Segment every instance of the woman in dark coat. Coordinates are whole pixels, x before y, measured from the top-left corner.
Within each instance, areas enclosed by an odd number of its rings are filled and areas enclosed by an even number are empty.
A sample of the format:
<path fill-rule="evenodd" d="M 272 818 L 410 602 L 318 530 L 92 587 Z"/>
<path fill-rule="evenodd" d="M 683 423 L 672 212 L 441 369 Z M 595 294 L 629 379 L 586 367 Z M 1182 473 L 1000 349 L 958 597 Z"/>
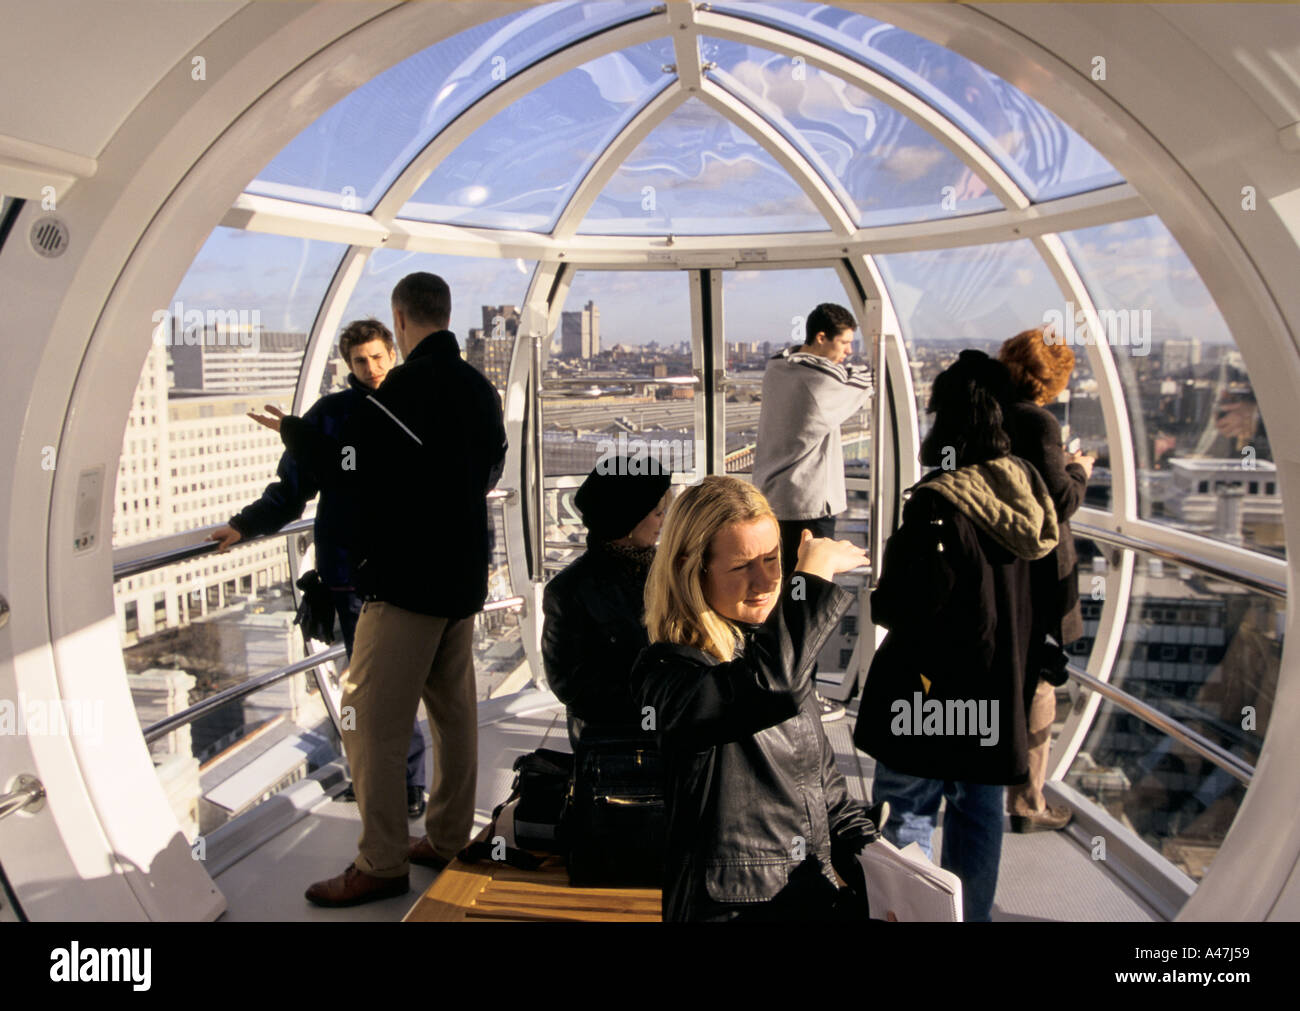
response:
<path fill-rule="evenodd" d="M 1063 451 L 1061 429 L 1056 419 L 1045 407 L 1066 388 L 1075 360 L 1073 349 L 1040 327 L 1020 333 L 1003 344 L 998 357 L 1009 369 L 1013 395 L 1005 410 L 1004 427 L 1011 439 L 1011 452 L 1032 464 L 1044 479 L 1056 510 L 1061 535 L 1056 550 L 1030 568 L 1039 620 L 1032 636 L 1035 650 L 1049 637 L 1062 648 L 1082 636 L 1083 629 L 1078 592 L 1077 555 L 1069 521 L 1082 503 L 1093 464 L 1093 457 Z M 1039 675 L 1043 663 L 1033 663 L 1025 684 L 1029 742 L 1027 782 L 1007 790 L 1007 809 L 1014 832 L 1061 829 L 1073 818 L 1068 805 L 1048 806 L 1043 792 L 1056 709 L 1056 684 L 1063 683 L 1064 671 L 1050 680 Z M 1039 654 L 1045 659 L 1054 652 L 1058 662 L 1064 656 L 1053 646 Z"/>
<path fill-rule="evenodd" d="M 653 459 L 638 459 L 622 456 L 599 463 L 578 490 L 574 501 L 588 529 L 587 550 L 547 583 L 543 595 L 542 655 L 548 684 L 567 709 L 571 739 L 625 737 L 650 739 L 651 735 L 640 728 L 641 714 L 630 693 L 628 676 L 639 653 L 648 643 L 643 619 L 645 583 L 667 506 L 671 475 Z"/>
<path fill-rule="evenodd" d="M 628 685 L 635 658 L 648 643 L 643 620 L 644 587 L 668 503 L 671 474 L 651 458 L 622 456 L 602 460 L 579 488 L 574 501 L 588 529 L 588 550 L 547 583 L 543 596 L 542 658 L 551 689 L 566 706 L 575 765 L 563 825 L 570 882 L 585 885 L 658 885 L 662 873 L 663 837 L 662 773 L 657 747 Z"/>
<path fill-rule="evenodd" d="M 853 598 L 830 577 L 866 563 L 865 552 L 848 542 L 804 536 L 793 577 L 783 590 L 778 523 L 762 493 L 740 479 L 714 475 L 687 489 L 671 506 L 647 586 L 647 625 L 652 644 L 638 660 L 632 679 L 640 701 L 655 722 L 665 769 L 665 802 L 668 825 L 663 892 L 664 920 L 800 920 L 862 917 L 864 882 L 856 854 L 879 835 L 873 816 L 849 796 L 824 731 L 810 676 L 815 657 Z M 836 872 L 857 891 L 840 892 Z"/>
<path fill-rule="evenodd" d="M 1042 479 L 1030 465 L 1010 455 L 1000 405 L 1007 398 L 1007 369 L 981 352 L 963 350 L 956 363 L 935 378 L 929 407 L 936 419 L 921 448 L 921 462 L 934 467 L 918 484 L 904 507 L 902 524 L 887 543 L 880 582 L 871 597 L 872 621 L 890 630 L 872 661 L 854 734 L 857 745 L 877 759 L 872 797 L 889 803 L 893 816 L 885 835 L 899 847 L 916 840 L 928 855 L 941 799 L 947 798 L 941 865 L 962 879 L 964 919 L 990 920 L 1002 842 L 1003 785 L 1024 781 L 1027 769 L 1027 735 L 1023 696 L 1033 616 L 1029 565 L 1056 547 L 1056 514 Z"/>

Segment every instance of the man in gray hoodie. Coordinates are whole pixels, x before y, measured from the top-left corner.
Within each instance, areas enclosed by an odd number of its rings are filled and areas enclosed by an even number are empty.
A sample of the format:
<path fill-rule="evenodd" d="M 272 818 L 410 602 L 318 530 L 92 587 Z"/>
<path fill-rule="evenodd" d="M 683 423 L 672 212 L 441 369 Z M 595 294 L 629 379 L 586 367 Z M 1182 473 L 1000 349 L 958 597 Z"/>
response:
<path fill-rule="evenodd" d="M 846 308 L 833 303 L 821 303 L 808 315 L 805 326 L 805 344 L 785 349 L 770 360 L 764 375 L 758 433 L 752 481 L 768 500 L 778 519 L 781 534 L 782 572 L 792 573 L 803 531 L 809 530 L 817 537 L 835 537 L 835 517 L 847 507 L 840 425 L 864 408 L 873 387 L 869 367 L 842 364 L 851 352 L 857 322 Z M 817 695 L 824 721 L 843 716 L 844 708 Z"/>

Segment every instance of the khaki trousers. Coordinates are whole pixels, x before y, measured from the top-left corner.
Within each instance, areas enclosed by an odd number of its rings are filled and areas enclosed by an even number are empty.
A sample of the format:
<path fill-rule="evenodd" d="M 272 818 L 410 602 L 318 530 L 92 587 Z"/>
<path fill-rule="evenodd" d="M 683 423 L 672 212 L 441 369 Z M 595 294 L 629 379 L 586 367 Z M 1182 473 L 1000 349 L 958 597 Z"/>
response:
<path fill-rule="evenodd" d="M 1042 790 L 1046 778 L 1051 742 L 1051 730 L 1056 714 L 1056 688 L 1048 682 L 1040 679 L 1033 697 L 1028 715 L 1028 779 L 1024 784 L 1007 787 L 1007 813 L 1014 815 L 1026 815 L 1045 812 L 1048 807 Z"/>
<path fill-rule="evenodd" d="M 433 776 L 425 821 L 427 835 L 437 855 L 450 860 L 468 843 L 475 810 L 478 747 L 476 691 L 472 652 L 473 618 L 453 619 L 423 615 L 382 602 L 367 601 L 359 615 L 353 653 L 342 696 L 343 746 L 350 765 L 362 826 L 356 867 L 376 877 L 398 877 L 407 874 L 409 841 L 405 775 L 411 728 L 422 698 L 429 718 L 433 752 Z"/>

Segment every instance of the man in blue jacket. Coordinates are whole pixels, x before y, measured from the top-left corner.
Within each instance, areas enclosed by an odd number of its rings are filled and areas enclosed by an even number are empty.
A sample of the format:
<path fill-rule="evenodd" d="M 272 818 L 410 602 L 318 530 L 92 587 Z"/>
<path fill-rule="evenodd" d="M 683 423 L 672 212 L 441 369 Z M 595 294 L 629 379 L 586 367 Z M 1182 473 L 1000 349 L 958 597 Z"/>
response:
<path fill-rule="evenodd" d="M 474 616 L 486 603 L 491 542 L 487 497 L 502 472 L 506 443 L 500 397 L 485 377 L 462 358 L 456 337 L 448 328 L 452 294 L 443 278 L 421 271 L 403 278 L 392 291 L 394 333 L 405 360 L 350 418 L 341 439 L 332 439 L 303 421 L 272 409 L 258 421 L 280 433 L 287 448 L 323 484 L 353 488 L 370 523 L 359 525 L 361 558 L 355 570 L 365 602 L 357 626 L 355 651 L 343 699 L 343 738 L 363 823 L 357 858 L 341 875 L 311 885 L 305 897 L 320 906 L 351 906 L 408 892 L 410 862 L 441 869 L 468 843 L 475 811 L 477 764 L 477 696 L 473 660 Z M 401 795 L 403 737 L 422 699 L 430 717 L 435 769 L 422 838 L 409 837 Z"/>
<path fill-rule="evenodd" d="M 354 565 L 359 559 L 355 544 L 359 524 L 366 522 L 347 488 L 324 489 L 285 452 L 277 466 L 277 480 L 271 483 L 257 501 L 244 508 L 210 536 L 224 552 L 241 540 L 274 533 L 301 516 L 307 503 L 320 492 L 314 527 L 317 572 L 321 582 L 331 593 L 349 658 L 353 652 L 354 634 L 363 601 L 355 586 Z M 321 397 L 304 415 L 302 421 L 330 437 L 339 438 L 348 419 L 371 391 L 378 389 L 396 362 L 392 333 L 378 320 L 365 319 L 349 322 L 339 337 L 339 351 L 351 370 L 348 389 Z M 424 735 L 415 722 L 407 755 L 407 805 L 410 818 L 419 818 L 425 811 Z"/>

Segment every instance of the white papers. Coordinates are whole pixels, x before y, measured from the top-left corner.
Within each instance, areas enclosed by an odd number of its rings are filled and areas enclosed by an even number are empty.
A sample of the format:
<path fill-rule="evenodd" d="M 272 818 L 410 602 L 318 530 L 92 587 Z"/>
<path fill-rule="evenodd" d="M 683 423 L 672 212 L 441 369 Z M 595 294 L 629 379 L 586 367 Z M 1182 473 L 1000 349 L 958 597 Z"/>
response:
<path fill-rule="evenodd" d="M 868 900 L 872 918 L 881 920 L 894 919 L 900 922 L 961 922 L 962 896 L 960 879 L 953 873 L 935 866 L 925 855 L 917 843 L 913 842 L 900 850 L 883 837 L 865 847 L 857 857 L 864 871 Z"/>

